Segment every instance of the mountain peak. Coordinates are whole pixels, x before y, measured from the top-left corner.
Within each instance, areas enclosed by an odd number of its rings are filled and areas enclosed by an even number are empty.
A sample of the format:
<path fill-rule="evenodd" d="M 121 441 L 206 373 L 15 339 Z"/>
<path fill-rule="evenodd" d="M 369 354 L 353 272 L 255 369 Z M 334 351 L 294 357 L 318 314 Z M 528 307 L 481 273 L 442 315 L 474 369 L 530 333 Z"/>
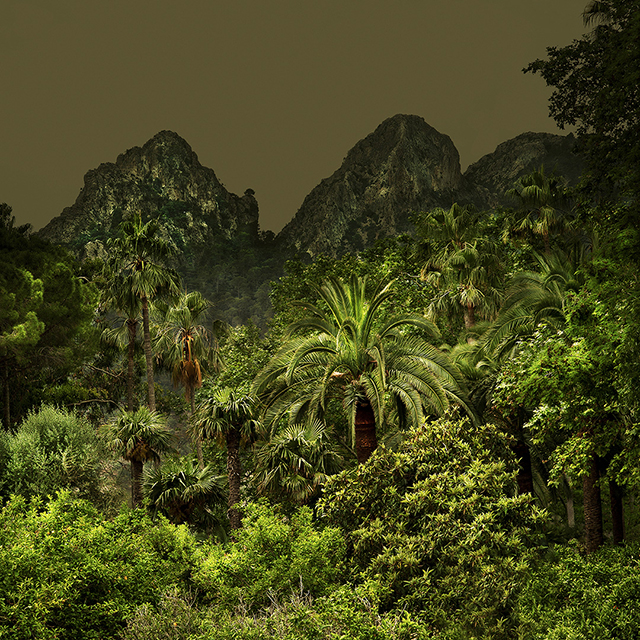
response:
<path fill-rule="evenodd" d="M 429 125 L 419 116 L 398 114 L 385 120 L 370 134 L 355 144 L 347 154 L 340 168 L 331 176 L 325 179 L 308 195 L 294 218 L 280 233 L 279 238 L 285 245 L 314 254 L 338 255 L 351 250 L 359 250 L 373 243 L 376 239 L 405 232 L 410 230 L 409 215 L 414 211 L 436 206 L 450 206 L 452 193 L 461 187 L 462 179 L 458 152 L 450 138 Z"/>

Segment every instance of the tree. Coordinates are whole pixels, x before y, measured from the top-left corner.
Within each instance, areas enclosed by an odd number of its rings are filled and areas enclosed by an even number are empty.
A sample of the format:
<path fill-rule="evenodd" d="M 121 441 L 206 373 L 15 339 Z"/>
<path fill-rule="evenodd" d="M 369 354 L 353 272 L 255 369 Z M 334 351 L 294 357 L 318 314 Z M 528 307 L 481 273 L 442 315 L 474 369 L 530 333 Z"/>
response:
<path fill-rule="evenodd" d="M 160 462 L 160 455 L 171 450 L 172 432 L 161 415 L 143 406 L 134 412 L 122 411 L 102 427 L 102 433 L 108 447 L 131 463 L 131 472 L 132 484 L 131 495 L 133 508 L 141 506 L 142 500 L 142 478 L 144 463 L 148 461 Z"/>
<path fill-rule="evenodd" d="M 417 217 L 415 221 L 426 259 L 421 271 L 421 277 L 438 291 L 429 305 L 429 315 L 434 318 L 443 315 L 454 318 L 462 314 L 465 329 L 472 329 L 476 324 L 478 315 L 485 319 L 493 319 L 500 303 L 503 268 L 496 247 L 478 226 L 478 212 L 470 205 L 461 206 L 456 203 L 449 209 L 437 209 Z"/>
<path fill-rule="evenodd" d="M 256 410 L 256 400 L 246 385 L 235 388 L 229 387 L 215 388 L 212 393 L 207 395 L 197 407 L 192 419 L 192 431 L 196 438 L 201 439 L 211 438 L 224 443 L 227 451 L 227 468 L 229 488 L 228 513 L 231 530 L 239 529 L 241 525 L 241 514 L 237 506 L 240 500 L 242 469 L 240 455 L 240 446 L 244 443 L 251 442 L 255 437 L 255 431 L 258 423 L 255 418 Z"/>
<path fill-rule="evenodd" d="M 11 430 L 11 398 L 9 378 L 10 363 L 15 363 L 17 358 L 28 348 L 32 347 L 37 343 L 45 329 L 45 325 L 38 317 L 36 311 L 42 304 L 43 296 L 42 282 L 34 278 L 28 271 L 14 268 L 10 270 L 4 268 L 5 273 L 0 274 L 0 362 L 2 366 L 3 396 L 3 421 L 5 429 Z"/>
<path fill-rule="evenodd" d="M 15 228 L 10 206 L 0 204 L 0 251 L 2 255 L 0 270 L 0 338 L 4 344 L 0 346 L 0 369 L 2 373 L 4 392 L 2 402 L 5 422 L 19 422 L 32 406 L 40 404 L 47 389 L 63 380 L 93 355 L 97 342 L 97 332 L 93 321 L 97 295 L 94 285 L 81 276 L 83 268 L 65 249 L 47 242 L 30 233 L 28 225 Z"/>
<path fill-rule="evenodd" d="M 171 305 L 160 303 L 155 306 L 158 318 L 158 331 L 153 343 L 162 363 L 171 369 L 173 386 L 183 386 L 185 390 L 185 398 L 190 404 L 192 416 L 195 410 L 195 389 L 202 386 L 203 369 L 209 364 L 218 369 L 218 360 L 212 352 L 211 333 L 201 323 L 210 305 L 199 292 L 184 292 L 175 304 Z M 204 469 L 204 464 L 200 439 L 196 444 L 200 469 Z"/>
<path fill-rule="evenodd" d="M 640 190 L 640 99 L 637 70 L 640 62 L 640 3 L 636 0 L 596 0 L 588 3 L 584 13 L 585 24 L 595 25 L 590 32 L 565 47 L 547 47 L 547 60 L 538 59 L 527 66 L 525 72 L 539 73 L 549 86 L 554 88 L 549 103 L 549 112 L 560 128 L 575 124 L 579 140 L 583 146 L 588 165 L 588 181 L 594 193 L 615 196 L 617 191 L 625 191 L 637 200 Z M 626 224 L 625 219 L 618 219 L 618 223 Z"/>
<path fill-rule="evenodd" d="M 286 414 L 291 422 L 324 417 L 332 400 L 338 401 L 349 425 L 348 440 L 355 448 L 359 463 L 366 461 L 377 446 L 377 430 L 387 423 L 391 409 L 395 413 L 399 426 L 419 424 L 423 419 L 425 409 L 435 413 L 443 413 L 452 399 L 468 409 L 461 376 L 445 355 L 429 344 L 424 336 L 437 336 L 437 328 L 421 315 L 404 313 L 385 318 L 383 306 L 389 301 L 392 293 L 388 284 L 379 284 L 367 295 L 367 279 L 353 276 L 347 285 L 336 279 L 328 279 L 317 293 L 322 307 L 301 302 L 307 316 L 289 326 L 285 344 L 256 379 L 254 389 L 266 404 L 266 420 L 269 425 Z"/>
<path fill-rule="evenodd" d="M 125 320 L 121 327 L 103 329 L 102 337 L 108 344 L 121 343 L 122 337 L 122 329 L 126 330 L 127 358 L 127 410 L 131 413 L 134 409 L 134 378 L 135 348 L 138 331 L 139 322 L 141 318 L 141 302 L 140 297 L 136 295 L 129 283 L 117 278 L 117 271 L 118 266 L 117 259 L 105 265 L 102 275 L 101 304 L 104 308 L 113 310 Z"/>
<path fill-rule="evenodd" d="M 216 474 L 214 469 L 209 466 L 202 469 L 194 467 L 190 459 L 178 461 L 171 460 L 156 468 L 152 469 L 144 473 L 143 489 L 145 496 L 149 499 L 152 511 L 164 513 L 173 524 L 194 524 L 209 525 L 215 522 L 215 516 L 209 504 L 222 502 L 224 496 L 223 477 Z"/>
<path fill-rule="evenodd" d="M 394 607 L 419 612 L 426 626 L 448 638 L 511 638 L 516 636 L 517 619 L 516 596 L 530 565 L 529 549 L 536 541 L 535 531 L 543 516 L 528 495 L 515 496 L 515 463 L 504 436 L 491 425 L 471 425 L 468 420 L 440 419 L 411 428 L 396 451 L 380 447 L 365 464 L 329 478 L 317 509 L 319 520 L 326 525 L 337 527 L 344 533 L 352 579 L 356 582 L 374 580 L 379 584 L 383 608 Z"/>
<path fill-rule="evenodd" d="M 504 241 L 508 240 L 511 233 L 520 234 L 532 233 L 543 238 L 545 254 L 549 255 L 551 251 L 551 235 L 569 226 L 568 214 L 570 209 L 570 204 L 564 180 L 553 175 L 545 175 L 543 166 L 531 173 L 521 177 L 507 193 L 517 202 L 518 208 L 511 220 L 503 235 Z"/>
<path fill-rule="evenodd" d="M 178 277 L 175 272 L 164 265 L 173 252 L 171 246 L 161 237 L 159 224 L 154 219 L 143 225 L 140 214 L 135 214 L 132 219 L 126 220 L 120 224 L 118 236 L 108 243 L 109 249 L 113 251 L 115 267 L 113 276 L 114 288 L 120 291 L 128 290 L 140 298 L 143 323 L 143 340 L 147 372 L 148 400 L 149 409 L 154 412 L 156 407 L 154 381 L 153 355 L 152 351 L 149 318 L 149 301 L 157 297 L 176 295 L 179 290 Z"/>
<path fill-rule="evenodd" d="M 255 455 L 256 467 L 254 474 L 254 482 L 259 493 L 268 495 L 282 501 L 282 493 L 295 504 L 306 504 L 319 496 L 323 485 L 329 476 L 342 470 L 346 464 L 344 458 L 324 424 L 318 420 L 311 423 L 288 425 L 272 434 L 264 441 L 258 444 Z"/>

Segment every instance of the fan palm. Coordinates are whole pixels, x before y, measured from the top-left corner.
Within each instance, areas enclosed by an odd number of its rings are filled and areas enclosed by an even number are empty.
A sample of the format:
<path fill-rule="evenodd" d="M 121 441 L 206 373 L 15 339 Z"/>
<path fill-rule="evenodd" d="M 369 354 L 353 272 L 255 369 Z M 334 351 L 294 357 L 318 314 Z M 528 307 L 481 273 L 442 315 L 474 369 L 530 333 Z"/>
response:
<path fill-rule="evenodd" d="M 568 215 L 569 201 L 566 194 L 566 183 L 559 177 L 545 175 L 543 166 L 527 175 L 523 176 L 515 183 L 514 187 L 505 193 L 510 196 L 518 203 L 518 210 L 503 235 L 504 239 L 508 239 L 510 233 L 522 234 L 529 232 L 542 237 L 546 254 L 550 255 L 551 249 L 550 238 L 551 234 L 569 226 L 567 217 Z"/>
<path fill-rule="evenodd" d="M 171 450 L 172 433 L 165 420 L 160 414 L 142 406 L 136 412 L 122 411 L 102 427 L 102 433 L 108 447 L 131 463 L 132 491 L 132 506 L 137 507 L 141 505 L 142 499 L 142 476 L 144 463 L 148 461 L 160 462 L 160 455 Z"/>
<path fill-rule="evenodd" d="M 108 243 L 109 248 L 113 253 L 113 288 L 119 291 L 129 291 L 140 300 L 143 324 L 143 341 L 146 364 L 149 408 L 154 412 L 156 407 L 155 399 L 154 376 L 149 317 L 149 301 L 157 297 L 177 295 L 179 288 L 179 279 L 175 271 L 166 267 L 165 263 L 173 253 L 171 246 L 161 237 L 159 224 L 152 220 L 143 225 L 140 215 L 136 214 L 133 218 L 122 222 L 117 237 Z"/>
<path fill-rule="evenodd" d="M 438 292 L 429 306 L 428 313 L 432 318 L 442 314 L 452 317 L 462 312 L 465 328 L 470 329 L 475 326 L 478 314 L 487 319 L 493 318 L 499 305 L 501 297 L 500 285 L 502 281 L 503 268 L 495 247 L 477 227 L 478 212 L 470 205 L 461 206 L 456 203 L 449 209 L 434 209 L 416 220 L 419 235 L 424 238 L 427 257 L 420 276 L 433 286 Z"/>
<path fill-rule="evenodd" d="M 199 439 L 215 439 L 226 446 L 227 456 L 227 467 L 229 488 L 228 511 L 231 530 L 240 529 L 241 515 L 236 506 L 240 499 L 240 492 L 242 473 L 240 454 L 240 446 L 253 440 L 258 423 L 254 416 L 256 412 L 256 399 L 245 386 L 236 388 L 228 387 L 217 388 L 197 406 L 192 419 L 192 434 Z"/>
<path fill-rule="evenodd" d="M 323 417 L 332 398 L 339 400 L 349 425 L 348 441 L 355 446 L 358 462 L 365 462 L 377 446 L 377 428 L 385 424 L 392 408 L 395 412 L 400 425 L 419 424 L 424 418 L 424 409 L 436 413 L 444 412 L 452 398 L 466 406 L 461 376 L 446 356 L 426 341 L 424 335 L 437 336 L 437 328 L 419 314 L 401 314 L 385 319 L 382 306 L 392 297 L 390 285 L 378 285 L 369 298 L 366 293 L 366 279 L 353 276 L 348 285 L 337 279 L 328 279 L 318 292 L 324 308 L 301 302 L 308 316 L 288 326 L 286 343 L 256 379 L 254 389 L 263 399 L 266 405 L 265 417 L 268 424 L 276 422 L 281 416 L 288 415 L 290 422 Z M 402 330 L 413 329 L 415 333 Z"/>
<path fill-rule="evenodd" d="M 145 472 L 143 488 L 145 495 L 149 498 L 152 509 L 164 513 L 174 524 L 193 523 L 197 520 L 211 520 L 215 517 L 209 507 L 210 503 L 221 503 L 225 498 L 224 477 L 216 474 L 214 469 L 208 466 L 203 469 L 195 468 L 190 459 L 179 461 L 169 461 L 161 466 Z"/>
<path fill-rule="evenodd" d="M 131 412 L 134 408 L 133 395 L 134 379 L 135 348 L 139 324 L 141 317 L 141 302 L 139 297 L 133 293 L 132 288 L 121 281 L 117 281 L 113 277 L 112 265 L 106 264 L 103 273 L 104 286 L 101 293 L 101 304 L 103 308 L 111 309 L 125 321 L 121 326 L 106 328 L 102 333 L 102 338 L 107 344 L 116 345 L 121 349 L 125 341 L 127 346 L 127 410 Z"/>
<path fill-rule="evenodd" d="M 584 283 L 577 266 L 564 254 L 559 252 L 548 256 L 536 255 L 540 268 L 539 272 L 529 271 L 517 272 L 514 276 L 508 290 L 500 313 L 483 338 L 484 346 L 499 359 L 510 353 L 520 340 L 531 336 L 536 328 L 542 323 L 560 327 L 565 323 L 565 309 L 568 294 L 572 291 L 577 291 Z"/>
<path fill-rule="evenodd" d="M 344 459 L 328 435 L 325 425 L 318 420 L 309 423 L 290 425 L 281 430 L 259 446 L 256 451 L 257 468 L 253 478 L 259 493 L 269 494 L 280 497 L 284 493 L 295 503 L 303 504 L 318 496 L 322 486 L 329 475 L 336 473 L 344 468 Z"/>

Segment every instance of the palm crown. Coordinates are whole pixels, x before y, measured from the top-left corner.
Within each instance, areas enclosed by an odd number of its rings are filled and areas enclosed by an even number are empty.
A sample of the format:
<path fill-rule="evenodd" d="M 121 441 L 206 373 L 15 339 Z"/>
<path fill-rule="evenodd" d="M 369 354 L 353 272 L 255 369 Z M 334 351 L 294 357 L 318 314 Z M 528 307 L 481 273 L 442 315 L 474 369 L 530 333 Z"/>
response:
<path fill-rule="evenodd" d="M 291 422 L 302 419 L 323 418 L 332 399 L 340 400 L 349 425 L 348 440 L 355 447 L 358 460 L 364 462 L 377 446 L 376 428 L 386 424 L 390 410 L 394 411 L 401 425 L 421 423 L 425 411 L 442 413 L 453 398 L 465 403 L 461 379 L 456 369 L 444 354 L 428 343 L 423 335 L 437 337 L 437 328 L 419 314 L 403 313 L 386 318 L 382 307 L 392 296 L 390 284 L 376 286 L 369 297 L 366 292 L 367 280 L 353 276 L 347 285 L 337 279 L 329 279 L 318 291 L 323 307 L 303 304 L 308 316 L 288 327 L 286 343 L 256 380 L 254 388 L 266 402 L 266 421 L 270 424 L 286 414 Z"/>

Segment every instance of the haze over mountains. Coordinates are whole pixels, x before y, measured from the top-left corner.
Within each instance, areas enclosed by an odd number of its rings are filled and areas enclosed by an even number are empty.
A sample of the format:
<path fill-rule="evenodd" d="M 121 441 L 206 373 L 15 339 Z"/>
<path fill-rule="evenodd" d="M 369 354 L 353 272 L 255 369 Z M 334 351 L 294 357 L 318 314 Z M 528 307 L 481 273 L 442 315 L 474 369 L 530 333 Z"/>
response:
<path fill-rule="evenodd" d="M 191 146 L 175 132 L 161 131 L 141 147 L 134 147 L 85 174 L 84 186 L 75 202 L 38 232 L 41 237 L 65 245 L 81 256 L 104 256 L 104 242 L 116 233 L 119 221 L 137 211 L 146 219 L 158 217 L 168 238 L 174 242 L 180 254 L 178 267 L 189 289 L 197 288 L 215 300 L 225 295 L 246 300 L 241 309 L 231 304 L 226 320 L 238 322 L 257 315 L 268 303 L 268 280 L 278 276 L 286 257 L 327 255 L 336 256 L 370 247 L 376 240 L 411 231 L 410 214 L 436 207 L 449 207 L 454 203 L 472 203 L 482 210 L 508 203 L 504 194 L 518 178 L 543 165 L 548 171 L 555 170 L 575 183 L 581 173 L 581 162 L 574 152 L 575 138 L 544 133 L 525 133 L 501 144 L 462 173 L 457 149 L 449 137 L 430 126 L 420 116 L 399 114 L 387 119 L 348 152 L 341 166 L 308 194 L 297 213 L 278 235 L 260 231 L 258 204 L 250 188 L 241 196 L 228 192 L 212 169 L 202 166 Z"/>

